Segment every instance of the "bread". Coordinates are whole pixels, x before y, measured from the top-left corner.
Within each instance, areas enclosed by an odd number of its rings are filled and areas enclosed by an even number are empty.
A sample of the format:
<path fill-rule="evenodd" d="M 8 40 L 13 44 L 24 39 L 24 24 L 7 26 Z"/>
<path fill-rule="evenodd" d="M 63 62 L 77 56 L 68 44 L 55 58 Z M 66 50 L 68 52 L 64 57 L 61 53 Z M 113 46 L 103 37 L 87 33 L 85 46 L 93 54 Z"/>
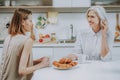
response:
<path fill-rule="evenodd" d="M 74 63 L 71 59 L 65 58 L 63 58 L 58 61 L 53 61 L 53 65 L 60 69 L 68 69 L 72 67 L 77 65 L 79 63 L 75 62 Z"/>

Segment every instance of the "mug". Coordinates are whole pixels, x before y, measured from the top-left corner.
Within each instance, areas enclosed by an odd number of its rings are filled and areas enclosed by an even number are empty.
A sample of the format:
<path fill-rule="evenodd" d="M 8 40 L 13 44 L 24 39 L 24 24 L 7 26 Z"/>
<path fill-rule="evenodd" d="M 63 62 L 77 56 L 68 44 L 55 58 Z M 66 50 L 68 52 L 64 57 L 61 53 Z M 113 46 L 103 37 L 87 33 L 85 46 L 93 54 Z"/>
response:
<path fill-rule="evenodd" d="M 50 62 L 49 66 L 52 66 L 53 59 L 53 55 L 46 55 L 48 56 L 45 56 L 49 58 L 49 62 Z"/>

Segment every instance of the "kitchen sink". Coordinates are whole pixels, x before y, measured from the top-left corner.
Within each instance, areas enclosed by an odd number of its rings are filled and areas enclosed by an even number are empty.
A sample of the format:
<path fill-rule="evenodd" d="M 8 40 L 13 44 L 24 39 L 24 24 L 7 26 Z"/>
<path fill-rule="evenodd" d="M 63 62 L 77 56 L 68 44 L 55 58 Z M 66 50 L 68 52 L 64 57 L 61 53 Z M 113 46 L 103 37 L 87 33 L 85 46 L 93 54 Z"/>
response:
<path fill-rule="evenodd" d="M 0 44 L 3 44 L 4 42 L 4 40 L 0 40 Z"/>
<path fill-rule="evenodd" d="M 74 39 L 62 39 L 57 42 L 61 43 L 75 43 L 76 40 Z"/>

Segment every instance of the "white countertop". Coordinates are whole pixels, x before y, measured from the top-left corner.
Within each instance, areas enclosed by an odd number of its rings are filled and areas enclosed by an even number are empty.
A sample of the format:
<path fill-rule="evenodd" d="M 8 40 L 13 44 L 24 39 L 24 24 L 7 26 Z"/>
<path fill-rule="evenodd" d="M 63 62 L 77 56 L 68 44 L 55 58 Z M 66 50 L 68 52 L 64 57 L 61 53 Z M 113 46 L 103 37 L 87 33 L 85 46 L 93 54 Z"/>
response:
<path fill-rule="evenodd" d="M 81 64 L 80 64 L 77 66 L 71 69 L 67 70 L 59 70 L 52 67 L 49 67 L 41 69 L 35 71 L 33 76 L 31 80 L 120 80 L 120 61 L 103 62 L 101 62 L 103 61 L 94 61 L 96 62 L 92 62 Z"/>
<path fill-rule="evenodd" d="M 114 42 L 113 46 L 116 47 L 120 47 L 120 42 Z"/>
<path fill-rule="evenodd" d="M 47 44 L 39 44 L 37 43 L 33 45 L 33 49 L 34 47 L 45 48 L 58 48 L 62 47 L 62 48 L 66 47 L 67 48 L 73 48 L 75 44 L 73 43 L 59 43 Z"/>
<path fill-rule="evenodd" d="M 50 43 L 45 44 L 35 43 L 33 44 L 33 48 L 74 48 L 74 45 L 76 44 L 72 43 L 56 43 L 48 44 Z M 0 44 L 0 48 L 3 48 L 3 44 Z"/>
<path fill-rule="evenodd" d="M 76 43 L 54 43 L 48 44 L 50 43 L 45 44 L 35 43 L 33 44 L 33 48 L 62 48 L 60 47 L 65 48 L 74 48 L 75 44 Z M 114 47 L 120 47 L 120 42 L 115 42 L 113 46 Z M 0 44 L 0 48 L 3 48 L 3 44 Z"/>

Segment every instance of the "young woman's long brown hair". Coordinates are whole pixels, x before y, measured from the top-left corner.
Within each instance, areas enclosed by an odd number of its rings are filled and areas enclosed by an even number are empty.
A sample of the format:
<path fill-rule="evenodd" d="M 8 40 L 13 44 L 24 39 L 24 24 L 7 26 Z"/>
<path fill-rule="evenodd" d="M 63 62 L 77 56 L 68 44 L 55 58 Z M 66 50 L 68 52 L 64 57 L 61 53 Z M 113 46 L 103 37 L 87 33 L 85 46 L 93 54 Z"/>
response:
<path fill-rule="evenodd" d="M 32 14 L 32 12 L 26 9 L 18 8 L 20 9 L 16 9 L 13 16 L 10 26 L 8 32 L 10 34 L 13 36 L 17 34 L 25 34 L 22 23 L 23 20 L 27 20 L 28 19 L 28 15 Z"/>

